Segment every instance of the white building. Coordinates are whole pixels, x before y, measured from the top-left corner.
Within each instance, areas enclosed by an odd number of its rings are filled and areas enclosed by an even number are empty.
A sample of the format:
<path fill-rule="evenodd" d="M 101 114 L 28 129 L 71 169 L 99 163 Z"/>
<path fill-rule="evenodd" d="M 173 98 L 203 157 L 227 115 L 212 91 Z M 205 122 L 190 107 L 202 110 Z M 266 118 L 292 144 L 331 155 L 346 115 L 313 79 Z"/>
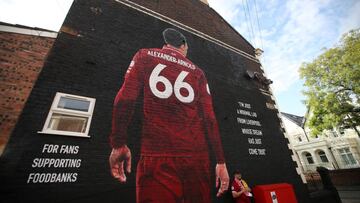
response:
<path fill-rule="evenodd" d="M 317 166 L 322 166 L 331 170 L 334 169 L 342 169 L 360 167 L 360 139 L 353 129 L 347 129 L 339 131 L 327 131 L 321 136 L 317 137 L 311 136 L 310 130 L 304 127 L 305 119 L 306 118 L 286 113 L 281 113 L 282 120 L 288 137 L 295 154 L 299 160 L 303 173 L 315 171 Z"/>

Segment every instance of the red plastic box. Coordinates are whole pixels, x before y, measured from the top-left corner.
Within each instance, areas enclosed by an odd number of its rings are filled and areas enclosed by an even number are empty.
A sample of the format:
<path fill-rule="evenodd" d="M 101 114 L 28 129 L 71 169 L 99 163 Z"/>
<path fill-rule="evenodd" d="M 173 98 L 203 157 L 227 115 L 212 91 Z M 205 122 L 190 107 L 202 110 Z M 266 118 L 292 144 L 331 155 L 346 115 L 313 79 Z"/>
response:
<path fill-rule="evenodd" d="M 278 183 L 280 184 L 259 185 L 255 186 L 252 190 L 254 197 L 255 203 L 297 203 L 297 200 L 294 191 L 293 187 L 291 184 L 283 183 Z"/>

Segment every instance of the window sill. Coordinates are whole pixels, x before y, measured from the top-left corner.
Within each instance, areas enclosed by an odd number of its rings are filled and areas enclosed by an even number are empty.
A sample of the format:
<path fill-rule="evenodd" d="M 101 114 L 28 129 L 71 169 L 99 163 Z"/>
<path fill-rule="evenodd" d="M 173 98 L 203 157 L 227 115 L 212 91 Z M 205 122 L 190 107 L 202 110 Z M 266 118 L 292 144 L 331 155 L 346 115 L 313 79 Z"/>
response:
<path fill-rule="evenodd" d="M 69 132 L 63 131 L 38 131 L 39 134 L 49 134 L 53 135 L 68 136 L 75 137 L 90 138 L 90 137 L 91 136 L 82 134 Z"/>

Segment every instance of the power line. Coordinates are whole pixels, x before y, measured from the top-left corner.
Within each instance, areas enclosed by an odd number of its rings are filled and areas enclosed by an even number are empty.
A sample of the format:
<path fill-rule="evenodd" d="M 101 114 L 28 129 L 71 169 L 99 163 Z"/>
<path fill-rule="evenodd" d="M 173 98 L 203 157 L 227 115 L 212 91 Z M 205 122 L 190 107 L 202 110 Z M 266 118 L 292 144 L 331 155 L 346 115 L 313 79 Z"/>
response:
<path fill-rule="evenodd" d="M 249 8 L 249 4 L 247 0 L 245 0 L 248 14 L 249 18 L 250 25 L 252 36 L 254 41 L 253 42 L 256 47 L 255 42 L 256 44 L 256 38 L 254 32 L 253 25 L 252 25 L 253 23 L 250 10 Z"/>
<path fill-rule="evenodd" d="M 252 41 L 251 37 L 252 38 L 250 30 L 249 22 L 246 9 L 245 4 L 245 0 L 242 0 L 243 3 L 242 4 L 245 17 L 245 20 L 248 33 L 249 39 L 251 41 Z"/>
<path fill-rule="evenodd" d="M 257 22 L 259 32 L 260 36 L 261 49 L 264 50 L 263 42 L 262 37 L 261 29 L 258 16 L 258 12 L 256 0 L 254 0 L 255 10 Z"/>

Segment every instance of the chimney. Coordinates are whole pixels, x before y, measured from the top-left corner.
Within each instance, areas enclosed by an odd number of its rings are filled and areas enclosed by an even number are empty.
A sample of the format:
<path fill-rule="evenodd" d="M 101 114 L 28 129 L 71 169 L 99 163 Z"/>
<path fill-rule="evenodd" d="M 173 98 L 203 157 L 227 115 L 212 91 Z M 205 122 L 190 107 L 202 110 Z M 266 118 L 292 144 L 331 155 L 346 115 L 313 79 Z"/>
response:
<path fill-rule="evenodd" d="M 256 58 L 260 60 L 260 58 L 261 56 L 264 51 L 258 48 L 255 49 L 255 54 Z"/>
<path fill-rule="evenodd" d="M 199 0 L 202 2 L 207 5 L 209 5 L 208 1 L 206 0 Z"/>

